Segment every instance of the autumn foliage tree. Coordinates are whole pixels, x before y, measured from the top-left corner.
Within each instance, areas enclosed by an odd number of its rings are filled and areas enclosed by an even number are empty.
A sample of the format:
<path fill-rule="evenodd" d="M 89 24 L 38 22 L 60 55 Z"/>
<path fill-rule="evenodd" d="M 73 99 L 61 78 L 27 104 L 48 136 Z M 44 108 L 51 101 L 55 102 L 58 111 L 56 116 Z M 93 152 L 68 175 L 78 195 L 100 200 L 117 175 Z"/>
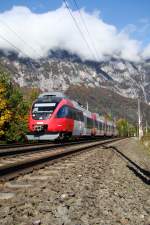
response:
<path fill-rule="evenodd" d="M 10 83 L 8 82 L 6 83 L 7 76 L 8 75 L 1 71 L 0 72 L 0 137 L 3 137 L 5 134 L 5 130 L 7 126 L 11 120 L 12 116 L 11 110 L 9 108 L 9 101 L 8 99 L 9 95 L 7 90 L 11 90 L 9 89 L 10 87 Z"/>
<path fill-rule="evenodd" d="M 30 102 L 25 100 L 20 88 L 12 83 L 12 81 L 8 73 L 4 71 L 0 68 L 0 140 L 3 140 L 8 142 L 11 141 L 23 141 L 25 136 L 25 134 L 27 131 L 27 117 L 29 108 L 31 103 Z"/>
<path fill-rule="evenodd" d="M 117 129 L 119 133 L 120 136 L 132 136 L 136 135 L 136 127 L 129 123 L 126 119 L 122 118 L 120 119 L 118 119 L 117 122 Z"/>
<path fill-rule="evenodd" d="M 124 119 L 122 119 L 122 118 L 118 120 L 117 123 L 117 128 L 120 136 L 128 136 L 128 121 Z"/>

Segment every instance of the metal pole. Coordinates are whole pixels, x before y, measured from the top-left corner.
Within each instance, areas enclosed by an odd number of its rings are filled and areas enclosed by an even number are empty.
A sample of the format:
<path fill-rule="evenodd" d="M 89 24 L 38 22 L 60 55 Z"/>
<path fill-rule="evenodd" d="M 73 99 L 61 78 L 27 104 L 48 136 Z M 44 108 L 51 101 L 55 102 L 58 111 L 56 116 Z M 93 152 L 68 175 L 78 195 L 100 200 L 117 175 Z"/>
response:
<path fill-rule="evenodd" d="M 88 100 L 87 102 L 87 112 L 89 108 L 88 104 Z"/>
<path fill-rule="evenodd" d="M 141 118 L 141 110 L 140 103 L 140 99 L 138 99 L 138 123 L 139 127 L 138 125 L 139 135 L 139 139 L 140 141 L 143 135 L 142 123 Z"/>
<path fill-rule="evenodd" d="M 146 136 L 148 132 L 148 124 L 146 119 Z"/>

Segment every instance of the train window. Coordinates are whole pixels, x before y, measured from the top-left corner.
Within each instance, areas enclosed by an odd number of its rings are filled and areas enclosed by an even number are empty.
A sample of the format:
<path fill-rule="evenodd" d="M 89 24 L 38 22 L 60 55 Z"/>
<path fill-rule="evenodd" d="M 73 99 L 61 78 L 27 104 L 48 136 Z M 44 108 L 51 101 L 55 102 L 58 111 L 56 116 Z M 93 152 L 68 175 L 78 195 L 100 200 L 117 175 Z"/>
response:
<path fill-rule="evenodd" d="M 79 121 L 83 121 L 84 119 L 83 117 L 83 113 L 77 110 L 72 108 L 71 111 L 72 109 L 72 118 L 75 120 Z"/>
<path fill-rule="evenodd" d="M 106 123 L 105 130 L 108 131 L 108 125 Z"/>
<path fill-rule="evenodd" d="M 100 122 L 99 126 L 100 124 L 100 130 L 104 130 L 104 123 L 102 122 Z"/>
<path fill-rule="evenodd" d="M 105 125 L 102 121 L 102 130 L 105 130 Z"/>
<path fill-rule="evenodd" d="M 87 119 L 83 114 L 83 119 L 84 123 L 87 123 Z"/>
<path fill-rule="evenodd" d="M 64 118 L 64 117 L 72 119 L 79 121 L 83 121 L 84 117 L 83 119 L 83 113 L 71 107 L 67 106 L 62 106 L 59 110 L 57 114 L 57 118 Z"/>
<path fill-rule="evenodd" d="M 105 125 L 106 124 L 102 123 L 102 130 L 105 130 Z"/>
<path fill-rule="evenodd" d="M 101 131 L 101 122 L 97 122 L 99 123 L 99 128 Z"/>
<path fill-rule="evenodd" d="M 68 118 L 70 118 L 75 120 L 76 118 L 76 112 L 74 108 L 70 107 L 69 108 L 69 113 Z"/>
<path fill-rule="evenodd" d="M 80 121 L 84 121 L 83 114 L 82 112 L 79 112 Z"/>
<path fill-rule="evenodd" d="M 75 109 L 71 108 L 72 114 L 72 119 L 76 120 L 76 113 Z"/>
<path fill-rule="evenodd" d="M 87 117 L 87 128 L 92 129 L 93 127 L 93 120 L 92 119 Z"/>
<path fill-rule="evenodd" d="M 96 128 L 99 129 L 99 125 L 97 120 L 96 123 Z"/>
<path fill-rule="evenodd" d="M 100 129 L 101 131 L 103 127 L 102 128 L 103 125 L 100 121 L 99 123 Z"/>
<path fill-rule="evenodd" d="M 48 119 L 55 109 L 56 108 L 56 104 L 47 104 L 43 103 L 45 104 L 41 103 L 43 104 L 39 103 L 35 103 L 32 108 L 32 115 L 33 119 L 37 120 L 41 120 Z"/>
<path fill-rule="evenodd" d="M 61 118 L 68 117 L 69 109 L 68 111 L 68 106 L 62 106 L 57 113 L 57 118 Z"/>
<path fill-rule="evenodd" d="M 84 121 L 86 129 L 88 126 L 88 119 L 85 115 L 84 117 Z"/>
<path fill-rule="evenodd" d="M 80 119 L 79 112 L 77 110 L 75 113 L 76 117 L 75 120 L 80 121 Z"/>
<path fill-rule="evenodd" d="M 90 128 L 90 122 L 88 117 L 87 120 L 87 128 Z"/>
<path fill-rule="evenodd" d="M 50 112 L 54 110 L 56 108 L 54 107 L 49 107 L 43 106 L 45 107 L 37 107 L 33 108 L 33 112 L 37 111 L 40 112 Z"/>
<path fill-rule="evenodd" d="M 72 119 L 73 117 L 73 111 L 71 107 L 68 107 L 68 111 L 67 118 L 68 118 Z"/>

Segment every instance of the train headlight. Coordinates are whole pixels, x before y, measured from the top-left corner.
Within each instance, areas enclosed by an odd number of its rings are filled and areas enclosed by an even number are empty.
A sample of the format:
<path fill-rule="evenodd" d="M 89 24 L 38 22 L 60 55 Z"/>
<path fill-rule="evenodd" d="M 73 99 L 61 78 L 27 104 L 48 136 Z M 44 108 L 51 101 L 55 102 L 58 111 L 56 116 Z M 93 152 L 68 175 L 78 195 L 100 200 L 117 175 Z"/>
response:
<path fill-rule="evenodd" d="M 45 131 L 46 133 L 48 126 L 47 124 L 41 124 L 43 125 L 39 124 L 35 124 L 33 128 L 35 132 L 44 132 Z"/>
<path fill-rule="evenodd" d="M 34 131 L 35 131 L 39 132 L 44 130 L 44 126 L 42 125 L 35 125 L 34 127 Z"/>

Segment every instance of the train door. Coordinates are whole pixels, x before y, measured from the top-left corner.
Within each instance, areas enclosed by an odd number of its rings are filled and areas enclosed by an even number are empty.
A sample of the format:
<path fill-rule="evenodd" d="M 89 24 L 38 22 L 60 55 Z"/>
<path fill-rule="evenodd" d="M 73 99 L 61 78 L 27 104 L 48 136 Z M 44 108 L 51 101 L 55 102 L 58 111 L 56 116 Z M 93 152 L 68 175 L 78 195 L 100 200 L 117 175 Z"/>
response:
<path fill-rule="evenodd" d="M 74 121 L 73 136 L 79 136 L 83 135 L 84 131 L 84 122 L 83 113 L 79 111 L 75 111 L 74 114 L 75 112 Z"/>

